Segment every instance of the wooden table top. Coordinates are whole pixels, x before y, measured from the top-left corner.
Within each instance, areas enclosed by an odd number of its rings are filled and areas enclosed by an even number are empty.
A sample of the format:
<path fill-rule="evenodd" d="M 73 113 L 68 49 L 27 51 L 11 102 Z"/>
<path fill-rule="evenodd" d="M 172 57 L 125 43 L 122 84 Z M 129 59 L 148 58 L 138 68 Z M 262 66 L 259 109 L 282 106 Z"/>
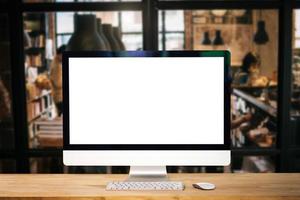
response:
<path fill-rule="evenodd" d="M 161 199 L 165 200 L 169 199 L 176 200 L 182 199 L 189 200 L 197 199 L 198 200 L 204 199 L 209 200 L 248 200 L 255 199 L 259 200 L 280 199 L 284 199 L 295 200 L 300 199 L 300 174 L 270 174 L 226 174 L 169 174 L 170 179 L 174 181 L 183 181 L 186 187 L 185 191 L 105 191 L 106 182 L 124 180 L 127 175 L 122 175 L 74 174 L 0 174 L 0 199 L 16 198 L 23 199 L 48 199 L 52 198 L 59 199 L 70 199 L 74 198 L 79 199 L 126 199 L 139 199 L 148 200 Z M 197 182 L 210 182 L 216 184 L 216 189 L 209 191 L 194 189 L 191 184 Z"/>

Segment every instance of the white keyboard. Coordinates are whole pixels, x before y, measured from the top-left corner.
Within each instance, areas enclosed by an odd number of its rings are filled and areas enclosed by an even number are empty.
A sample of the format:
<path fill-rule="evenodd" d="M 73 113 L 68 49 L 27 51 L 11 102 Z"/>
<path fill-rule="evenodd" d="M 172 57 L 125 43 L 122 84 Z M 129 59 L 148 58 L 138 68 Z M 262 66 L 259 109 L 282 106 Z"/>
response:
<path fill-rule="evenodd" d="M 184 190 L 184 184 L 181 182 L 172 182 L 166 181 L 164 182 L 109 182 L 106 187 L 106 190 L 115 190 L 113 191 L 128 190 Z"/>

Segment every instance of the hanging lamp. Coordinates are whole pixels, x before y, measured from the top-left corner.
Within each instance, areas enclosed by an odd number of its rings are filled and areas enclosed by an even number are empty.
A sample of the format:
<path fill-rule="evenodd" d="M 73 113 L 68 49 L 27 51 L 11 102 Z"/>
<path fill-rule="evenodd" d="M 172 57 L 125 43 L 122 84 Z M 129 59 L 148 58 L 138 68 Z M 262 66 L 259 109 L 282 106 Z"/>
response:
<path fill-rule="evenodd" d="M 216 34 L 215 37 L 213 41 L 213 45 L 224 45 L 224 43 L 223 39 L 221 35 L 221 30 L 216 30 Z"/>
<path fill-rule="evenodd" d="M 269 41 L 269 37 L 265 29 L 265 21 L 262 20 L 262 14 L 261 12 L 263 11 L 260 11 L 259 20 L 257 23 L 257 31 L 254 35 L 254 42 L 257 44 L 261 45 L 267 43 Z"/>
<path fill-rule="evenodd" d="M 211 45 L 212 42 L 211 41 L 209 37 L 209 32 L 207 31 L 206 30 L 203 34 L 203 38 L 201 44 L 204 45 Z"/>
<path fill-rule="evenodd" d="M 96 20 L 96 16 L 91 14 L 79 15 L 75 14 L 77 15 L 74 15 L 74 28 L 75 28 L 74 32 L 69 41 L 67 45 L 67 50 L 69 51 L 86 50 L 107 50 L 105 43 L 101 39 L 97 31 Z"/>

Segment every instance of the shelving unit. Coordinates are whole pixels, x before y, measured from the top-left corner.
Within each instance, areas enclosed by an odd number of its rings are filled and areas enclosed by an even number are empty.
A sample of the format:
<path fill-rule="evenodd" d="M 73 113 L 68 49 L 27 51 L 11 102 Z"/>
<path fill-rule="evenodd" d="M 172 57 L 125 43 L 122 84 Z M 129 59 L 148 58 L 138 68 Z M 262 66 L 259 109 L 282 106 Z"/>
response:
<path fill-rule="evenodd" d="M 43 93 L 41 96 L 36 97 L 33 99 L 29 100 L 28 105 L 30 107 L 34 107 L 26 109 L 29 111 L 32 111 L 32 113 L 28 113 L 28 122 L 31 123 L 35 121 L 37 119 L 43 116 L 48 114 L 48 117 L 51 117 L 52 107 L 53 109 L 53 103 L 51 95 L 51 91 L 46 91 L 44 95 Z"/>
<path fill-rule="evenodd" d="M 36 13 L 26 13 L 24 16 L 25 31 L 29 37 L 30 41 L 29 40 L 30 44 L 27 48 L 26 46 L 24 52 L 25 54 L 27 59 L 26 60 L 27 67 L 32 68 L 37 68 L 39 72 L 40 73 L 46 70 L 48 65 L 47 60 L 45 54 L 45 50 L 46 28 L 46 14 Z"/>
<path fill-rule="evenodd" d="M 269 132 L 271 132 L 274 137 L 278 136 L 277 135 L 277 112 L 276 108 L 273 107 L 265 102 L 261 101 L 258 96 L 254 96 L 240 89 L 233 89 L 233 93 L 231 94 L 237 98 L 237 102 L 241 100 L 244 105 L 244 107 L 247 107 L 249 111 L 248 112 L 252 113 L 252 121 L 255 120 L 254 124 L 255 124 L 253 128 L 252 129 L 256 126 L 261 126 L 262 122 L 264 125 L 262 126 L 266 126 Z M 258 147 L 263 147 L 262 145 L 258 144 L 255 145 Z M 249 130 L 251 130 L 244 127 L 242 127 L 242 129 Z M 272 146 L 269 147 L 275 147 L 275 143 L 274 142 Z M 257 89 L 256 92 L 257 94 Z"/>
<path fill-rule="evenodd" d="M 273 107 L 268 104 L 265 103 L 259 100 L 255 97 L 239 89 L 233 89 L 233 95 L 234 95 L 241 98 L 256 108 L 263 112 L 268 116 L 271 117 L 275 122 L 277 118 L 277 112 L 276 108 Z"/>
<path fill-rule="evenodd" d="M 236 98 L 235 104 L 243 104 L 243 108 L 247 107 L 249 112 L 253 114 L 251 121 L 237 130 L 233 130 L 233 134 L 232 139 L 234 142 L 235 149 L 258 149 L 260 154 L 253 155 L 249 154 L 250 157 L 246 157 L 242 159 L 242 170 L 249 172 L 274 172 L 275 168 L 278 164 L 274 158 L 279 152 L 276 146 L 277 130 L 277 109 L 259 99 L 261 94 L 265 88 L 259 87 L 240 87 L 237 89 L 233 89 L 232 95 Z M 268 91 L 272 90 L 276 90 L 276 86 L 268 89 Z M 237 113 L 233 114 L 238 115 L 239 111 L 237 109 Z M 266 137 L 270 138 L 268 143 Z M 261 126 L 266 128 L 257 128 Z M 264 121 L 266 124 L 262 125 Z"/>
<path fill-rule="evenodd" d="M 37 86 L 35 81 L 39 75 L 44 74 L 48 75 L 49 63 L 46 57 L 46 47 L 45 43 L 47 35 L 46 28 L 46 19 L 47 15 L 38 13 L 26 13 L 24 16 L 24 22 L 26 29 L 25 30 L 29 37 L 29 41 L 30 45 L 23 50 L 26 56 L 25 63 L 26 68 L 27 72 L 26 74 L 27 86 L 27 116 L 29 131 L 29 144 L 30 148 L 34 148 L 36 146 L 35 137 L 35 130 L 34 126 L 35 121 L 41 118 L 51 118 L 53 114 L 53 102 L 51 94 L 51 90 L 47 89 L 41 89 Z"/>

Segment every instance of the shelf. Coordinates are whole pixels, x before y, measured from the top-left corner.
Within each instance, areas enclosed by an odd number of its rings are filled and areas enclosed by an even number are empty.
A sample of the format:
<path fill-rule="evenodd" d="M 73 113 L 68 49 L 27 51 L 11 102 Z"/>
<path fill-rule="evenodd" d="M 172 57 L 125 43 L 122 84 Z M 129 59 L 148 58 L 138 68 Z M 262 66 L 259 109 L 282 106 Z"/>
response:
<path fill-rule="evenodd" d="M 37 55 L 44 52 L 44 47 L 31 47 L 27 49 L 25 49 L 25 53 L 28 55 Z"/>
<path fill-rule="evenodd" d="M 251 91 L 262 90 L 266 88 L 266 86 L 255 86 L 239 85 L 232 85 L 232 88 L 236 89 L 240 89 L 248 91 Z M 271 85 L 273 86 L 268 86 L 268 88 L 273 89 L 277 88 L 277 85 Z"/>
<path fill-rule="evenodd" d="M 277 120 L 277 109 L 265 103 L 250 95 L 245 92 L 242 91 L 238 89 L 233 89 L 233 94 L 243 99 L 247 102 L 251 104 L 252 105 L 265 113 L 272 118 L 272 119 Z"/>
<path fill-rule="evenodd" d="M 30 37 L 36 37 L 40 35 L 45 35 L 45 31 L 32 30 L 34 31 L 29 31 L 28 33 Z"/>
<path fill-rule="evenodd" d="M 38 65 L 34 66 L 26 66 L 30 68 L 35 68 L 39 69 L 45 67 L 44 65 Z"/>
<path fill-rule="evenodd" d="M 51 94 L 51 90 L 48 91 L 42 94 L 41 95 L 34 98 L 28 101 L 30 102 L 34 102 L 42 98 Z"/>
<path fill-rule="evenodd" d="M 39 118 L 43 115 L 51 111 L 51 110 L 53 106 L 52 105 L 48 107 L 43 111 L 39 113 L 39 114 L 34 117 L 29 121 L 27 122 L 30 124 L 35 121 L 35 120 Z"/>

